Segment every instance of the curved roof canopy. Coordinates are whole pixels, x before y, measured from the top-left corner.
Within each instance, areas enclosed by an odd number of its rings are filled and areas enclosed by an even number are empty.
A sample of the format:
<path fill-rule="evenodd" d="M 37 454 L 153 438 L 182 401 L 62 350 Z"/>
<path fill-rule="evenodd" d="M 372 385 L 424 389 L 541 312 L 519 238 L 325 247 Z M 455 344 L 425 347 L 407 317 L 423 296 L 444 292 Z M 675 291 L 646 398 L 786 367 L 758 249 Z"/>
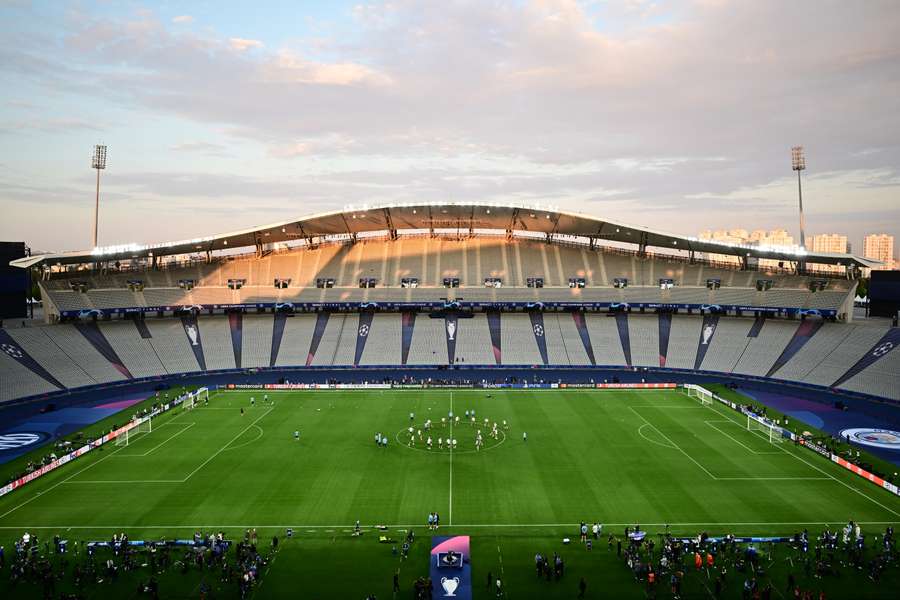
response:
<path fill-rule="evenodd" d="M 854 266 L 869 268 L 880 266 L 879 261 L 848 254 L 809 252 L 801 248 L 732 244 L 673 234 L 537 205 L 497 203 L 405 203 L 399 204 L 349 206 L 344 209 L 242 230 L 194 239 L 150 244 L 127 244 L 95 248 L 91 250 L 31 256 L 11 261 L 10 265 L 25 268 L 37 265 L 89 264 L 99 262 L 228 250 L 296 240 L 321 241 L 330 237 L 382 232 L 394 234 L 399 230 L 490 230 L 584 237 L 613 242 L 636 244 L 640 248 L 652 247 L 785 261 Z"/>

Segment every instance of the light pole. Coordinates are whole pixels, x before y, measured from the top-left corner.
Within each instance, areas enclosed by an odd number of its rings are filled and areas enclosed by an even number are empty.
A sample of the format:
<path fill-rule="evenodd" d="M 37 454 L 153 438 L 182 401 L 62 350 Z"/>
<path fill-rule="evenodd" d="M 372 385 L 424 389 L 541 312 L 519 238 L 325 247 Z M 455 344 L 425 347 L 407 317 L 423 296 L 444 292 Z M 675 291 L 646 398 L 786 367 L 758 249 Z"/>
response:
<path fill-rule="evenodd" d="M 795 146 L 791 148 L 792 164 L 792 170 L 797 171 L 798 181 L 798 193 L 799 205 L 800 227 L 800 245 L 803 251 L 805 251 L 805 223 L 803 210 L 802 197 L 801 172 L 806 169 L 806 165 L 804 153 L 802 146 Z M 805 269 L 805 261 L 800 261 L 800 270 Z"/>
<path fill-rule="evenodd" d="M 92 160 L 92 168 L 97 171 L 96 184 L 95 208 L 93 234 L 93 248 L 98 247 L 98 233 L 99 211 L 100 171 L 106 168 L 107 145 L 95 145 Z"/>

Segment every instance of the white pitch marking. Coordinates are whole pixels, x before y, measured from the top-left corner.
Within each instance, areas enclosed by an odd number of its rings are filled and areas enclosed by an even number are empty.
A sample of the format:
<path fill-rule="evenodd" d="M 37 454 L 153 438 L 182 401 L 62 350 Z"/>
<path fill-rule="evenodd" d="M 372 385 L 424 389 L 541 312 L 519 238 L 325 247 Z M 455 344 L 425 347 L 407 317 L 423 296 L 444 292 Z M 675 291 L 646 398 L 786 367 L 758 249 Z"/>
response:
<path fill-rule="evenodd" d="M 450 453 L 449 470 L 449 515 L 448 524 L 452 526 L 452 503 L 453 481 L 453 447 L 451 443 Z M 450 433 L 451 441 L 453 438 L 453 426 L 454 416 L 449 417 L 450 425 Z M 450 394 L 450 414 L 453 415 L 453 393 L 451 389 Z"/>
<path fill-rule="evenodd" d="M 671 444 L 673 448 L 678 450 L 683 454 L 714 480 L 719 479 L 709 471 L 700 463 L 692 457 L 685 451 L 676 444 L 651 423 L 630 406 L 628 408 L 637 416 L 648 425 L 654 429 L 666 440 Z"/>
<path fill-rule="evenodd" d="M 799 456 L 779 446 L 779 449 L 786 454 L 795 458 L 829 478 L 869 500 L 880 507 L 897 516 L 900 517 L 900 513 L 897 512 L 871 497 L 860 490 L 838 479 L 829 473 Z M 743 424 L 733 419 L 728 415 L 718 411 L 710 405 L 704 405 L 718 415 L 724 416 L 729 420 L 743 427 Z"/>
<path fill-rule="evenodd" d="M 172 423 L 171 421 L 162 425 L 187 425 L 184 428 L 145 452 L 140 454 L 118 454 L 117 457 L 143 457 L 147 456 L 160 447 L 172 439 L 183 433 L 192 426 L 196 424 L 195 422 L 185 423 Z"/>
<path fill-rule="evenodd" d="M 258 417 L 244 429 L 211 456 L 208 458 L 184 478 L 182 482 L 187 482 L 193 475 L 204 467 L 211 461 L 225 450 L 227 449 L 229 445 L 238 439 L 260 420 L 274 410 L 273 406 L 264 413 Z"/>

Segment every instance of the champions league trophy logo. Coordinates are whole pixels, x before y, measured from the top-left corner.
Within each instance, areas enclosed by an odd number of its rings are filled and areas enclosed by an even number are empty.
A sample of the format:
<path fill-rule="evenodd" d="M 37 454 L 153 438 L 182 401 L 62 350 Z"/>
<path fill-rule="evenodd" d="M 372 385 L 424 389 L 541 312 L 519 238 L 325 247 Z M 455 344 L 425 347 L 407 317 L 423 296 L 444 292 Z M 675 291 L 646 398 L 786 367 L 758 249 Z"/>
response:
<path fill-rule="evenodd" d="M 190 340 L 192 346 L 198 346 L 198 339 L 197 330 L 195 326 L 192 324 L 187 326 L 186 332 Z"/>
<path fill-rule="evenodd" d="M 447 329 L 448 337 L 450 341 L 454 341 L 454 337 L 456 329 L 456 324 L 452 321 L 447 321 Z"/>
<path fill-rule="evenodd" d="M 445 597 L 455 597 L 455 592 L 459 584 L 460 580 L 458 577 L 448 578 L 442 577 L 440 581 L 443 588 L 445 592 Z"/>
<path fill-rule="evenodd" d="M 709 342 L 712 336 L 715 328 L 711 325 L 706 325 L 703 330 L 703 338 L 702 345 L 708 345 Z"/>

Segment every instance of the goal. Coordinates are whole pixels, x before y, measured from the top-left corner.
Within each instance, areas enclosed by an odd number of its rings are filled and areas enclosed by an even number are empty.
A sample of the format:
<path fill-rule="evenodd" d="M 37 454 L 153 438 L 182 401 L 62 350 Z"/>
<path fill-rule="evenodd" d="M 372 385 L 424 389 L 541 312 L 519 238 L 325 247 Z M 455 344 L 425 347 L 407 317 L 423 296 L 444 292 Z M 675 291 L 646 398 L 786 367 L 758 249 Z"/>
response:
<path fill-rule="evenodd" d="M 203 387 L 187 394 L 183 401 L 183 406 L 184 410 L 191 410 L 202 400 L 208 403 L 209 395 L 209 390 L 207 387 Z"/>
<path fill-rule="evenodd" d="M 711 392 L 700 386 L 689 384 L 685 384 L 684 387 L 686 390 L 689 397 L 695 398 L 703 405 L 712 405 L 713 395 Z"/>
<path fill-rule="evenodd" d="M 152 432 L 152 419 L 148 417 L 140 421 L 135 426 L 116 437 L 115 442 L 115 446 L 128 446 L 130 442 L 134 440 L 139 434 L 146 434 Z"/>
<path fill-rule="evenodd" d="M 775 425 L 764 421 L 749 414 L 747 416 L 747 430 L 766 438 L 771 443 L 782 443 L 784 439 L 781 428 Z"/>

